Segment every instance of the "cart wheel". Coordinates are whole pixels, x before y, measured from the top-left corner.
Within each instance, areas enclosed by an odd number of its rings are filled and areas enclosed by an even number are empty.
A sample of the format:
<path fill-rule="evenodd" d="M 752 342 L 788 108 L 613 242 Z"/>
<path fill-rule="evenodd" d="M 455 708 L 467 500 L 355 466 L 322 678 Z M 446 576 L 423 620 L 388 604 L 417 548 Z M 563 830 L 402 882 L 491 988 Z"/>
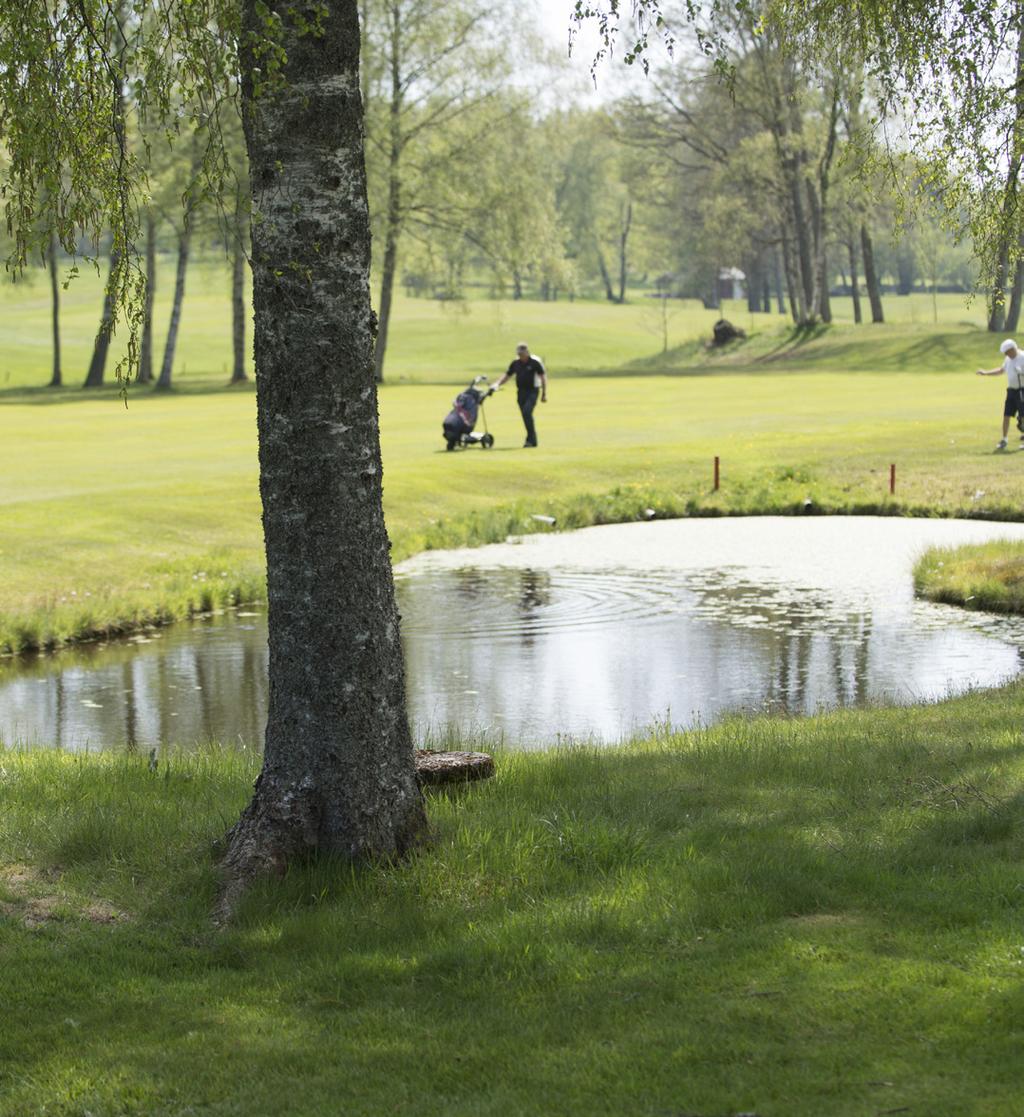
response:
<path fill-rule="evenodd" d="M 481 448 L 488 449 L 494 445 L 494 437 L 489 433 L 485 433 L 481 439 Z"/>

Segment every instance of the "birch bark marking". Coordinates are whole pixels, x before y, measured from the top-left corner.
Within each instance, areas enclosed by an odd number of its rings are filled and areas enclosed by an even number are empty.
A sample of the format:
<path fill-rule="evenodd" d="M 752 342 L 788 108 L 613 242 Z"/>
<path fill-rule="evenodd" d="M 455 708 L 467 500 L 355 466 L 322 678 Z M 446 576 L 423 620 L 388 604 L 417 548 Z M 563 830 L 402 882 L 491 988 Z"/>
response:
<path fill-rule="evenodd" d="M 222 918 L 249 880 L 316 850 L 355 860 L 399 855 L 417 840 L 426 824 L 405 710 L 404 675 L 387 535 L 383 518 L 377 399 L 373 373 L 374 322 L 369 295 L 370 239 L 363 153 L 357 0 L 326 0 L 321 35 L 295 32 L 295 15 L 309 13 L 302 0 L 273 0 L 267 5 L 282 21 L 286 61 L 283 87 L 253 101 L 253 57 L 243 58 L 243 109 L 255 210 L 252 232 L 260 480 L 268 575 L 270 692 L 264 761 L 252 801 L 228 836 Z M 243 0 L 246 31 L 256 34 L 262 27 L 257 0 Z"/>

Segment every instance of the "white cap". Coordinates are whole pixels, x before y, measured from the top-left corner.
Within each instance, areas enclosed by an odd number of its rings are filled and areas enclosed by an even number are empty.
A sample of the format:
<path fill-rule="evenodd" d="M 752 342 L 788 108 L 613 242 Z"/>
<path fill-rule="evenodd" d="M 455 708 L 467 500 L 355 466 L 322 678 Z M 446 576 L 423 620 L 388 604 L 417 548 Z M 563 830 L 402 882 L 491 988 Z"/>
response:
<path fill-rule="evenodd" d="M 1000 347 L 1000 352 L 1004 355 L 1011 349 L 1017 349 L 1018 347 L 1016 342 L 1012 339 L 1008 339 L 1003 341 Z"/>

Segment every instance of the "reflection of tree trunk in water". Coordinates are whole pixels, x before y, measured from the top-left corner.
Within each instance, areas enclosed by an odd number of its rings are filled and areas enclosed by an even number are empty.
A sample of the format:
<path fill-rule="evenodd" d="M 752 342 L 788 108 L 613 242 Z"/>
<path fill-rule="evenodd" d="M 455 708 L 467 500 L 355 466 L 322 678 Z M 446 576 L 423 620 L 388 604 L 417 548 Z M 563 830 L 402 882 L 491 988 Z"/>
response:
<path fill-rule="evenodd" d="M 144 304 L 144 313 L 137 381 L 145 385 L 153 381 L 153 325 L 152 320 L 156 286 L 156 223 L 152 210 L 146 209 L 146 286 Z"/>
<path fill-rule="evenodd" d="M 52 374 L 49 387 L 60 387 L 62 383 L 61 351 L 60 340 L 60 304 L 59 293 L 60 287 L 57 271 L 58 267 L 57 260 L 59 244 L 56 234 L 51 231 L 47 253 L 51 286 L 52 312 L 52 343 L 53 351 Z"/>
<path fill-rule="evenodd" d="M 192 692 L 198 699 L 200 710 L 200 718 L 204 743 L 213 743 L 217 738 L 214 726 L 206 675 L 203 663 L 203 656 L 199 649 L 192 649 L 193 670 L 196 689 Z"/>
<path fill-rule="evenodd" d="M 258 655 L 247 641 L 243 646 L 242 655 L 242 680 L 241 693 L 243 697 L 243 708 L 247 716 L 241 730 L 244 744 L 251 748 L 258 748 L 263 737 L 266 718 L 266 695 L 262 685 L 266 670 L 264 658 Z"/>
<path fill-rule="evenodd" d="M 104 297 L 100 328 L 95 338 L 93 354 L 83 388 L 96 388 L 103 385 L 113 323 L 114 313 L 113 289 L 119 268 L 120 258 L 116 251 L 111 251 L 110 264 Z"/>
<path fill-rule="evenodd" d="M 65 748 L 65 702 L 63 673 L 59 672 L 56 677 L 55 684 L 55 745 L 58 750 Z"/>
<path fill-rule="evenodd" d="M 854 654 L 855 664 L 854 698 L 858 705 L 868 702 L 870 692 L 869 666 L 870 662 L 870 647 L 872 632 L 872 623 L 870 615 L 865 615 L 862 619 L 861 627 Z"/>
<path fill-rule="evenodd" d="M 157 659 L 157 706 L 158 734 L 157 749 L 163 749 L 169 744 L 169 694 L 167 678 L 166 654 L 160 653 Z"/>
<path fill-rule="evenodd" d="M 138 731 L 137 714 L 132 662 L 127 660 L 123 665 L 122 679 L 125 721 L 124 732 L 126 749 L 131 753 L 136 752 L 138 743 L 137 735 Z"/>

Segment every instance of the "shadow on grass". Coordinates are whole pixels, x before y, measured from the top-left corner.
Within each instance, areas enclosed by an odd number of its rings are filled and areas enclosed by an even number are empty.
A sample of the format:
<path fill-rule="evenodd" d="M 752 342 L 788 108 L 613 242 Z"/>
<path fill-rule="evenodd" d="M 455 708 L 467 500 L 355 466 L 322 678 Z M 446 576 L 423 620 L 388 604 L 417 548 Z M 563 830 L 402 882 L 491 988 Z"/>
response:
<path fill-rule="evenodd" d="M 407 1111 L 427 1114 L 732 1112 L 861 1113 L 910 1105 L 934 1112 L 1010 1112 L 1019 1083 L 1020 984 L 1007 950 L 1020 939 L 1020 829 L 1023 686 L 920 709 L 861 711 L 808 719 L 738 719 L 684 736 L 656 735 L 640 749 L 571 748 L 540 755 L 503 754 L 495 781 L 431 802 L 436 844 L 402 865 L 360 870 L 322 859 L 256 891 L 234 929 L 216 936 L 201 915 L 213 892 L 207 839 L 223 833 L 252 773 L 238 769 L 212 798 L 198 770 L 174 769 L 168 784 L 138 767 L 124 772 L 105 809 L 110 831 L 51 847 L 64 868 L 120 866 L 140 882 L 138 914 L 112 927 L 71 924 L 10 934 L 6 983 L 23 1011 L 3 1037 L 11 1102 L 28 1112 L 64 1096 L 93 1111 L 227 1106 L 255 1114 Z M 86 805 L 74 780 L 62 789 L 49 780 L 33 809 L 59 829 Z M 111 807 L 122 797 L 136 819 L 129 830 Z M 192 840 L 160 843 L 191 818 Z M 189 799 L 206 815 L 198 826 Z"/>
<path fill-rule="evenodd" d="M 194 381 L 187 377 L 180 384 L 168 389 L 156 389 L 148 385 L 129 384 L 126 395 L 116 383 L 93 389 L 84 389 L 79 386 L 68 386 L 59 388 L 43 387 L 17 387 L 0 389 L 0 404 L 25 404 L 36 405 L 69 404 L 98 401 L 108 401 L 123 406 L 126 399 L 129 406 L 153 400 L 199 397 L 229 394 L 255 394 L 255 383 L 251 380 L 235 384 L 210 380 Z"/>

